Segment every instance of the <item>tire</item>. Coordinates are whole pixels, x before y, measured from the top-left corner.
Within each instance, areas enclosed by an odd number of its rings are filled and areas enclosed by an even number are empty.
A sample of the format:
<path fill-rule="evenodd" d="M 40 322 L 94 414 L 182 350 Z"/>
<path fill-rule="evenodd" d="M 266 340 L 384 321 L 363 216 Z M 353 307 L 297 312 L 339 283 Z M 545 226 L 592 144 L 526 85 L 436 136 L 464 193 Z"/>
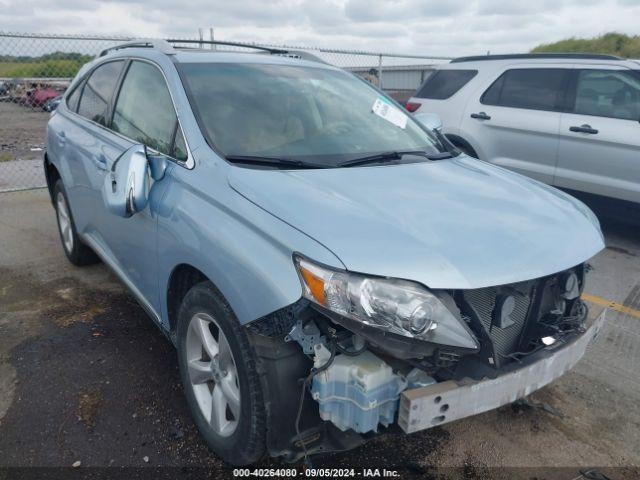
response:
<path fill-rule="evenodd" d="M 246 465 L 256 462 L 265 455 L 266 415 L 260 379 L 257 373 L 255 353 L 246 335 L 229 306 L 220 293 L 210 282 L 203 282 L 191 288 L 181 304 L 178 316 L 177 345 L 181 379 L 185 389 L 185 395 L 195 423 L 210 448 L 227 463 L 235 465 Z M 219 407 L 225 402 L 224 408 Z"/>
<path fill-rule="evenodd" d="M 73 265 L 80 266 L 88 265 L 98 263 L 99 259 L 95 253 L 86 245 L 81 240 L 77 234 L 75 225 L 64 186 L 61 179 L 57 179 L 53 189 L 53 201 L 56 214 L 58 229 L 63 250 L 68 259 Z"/>

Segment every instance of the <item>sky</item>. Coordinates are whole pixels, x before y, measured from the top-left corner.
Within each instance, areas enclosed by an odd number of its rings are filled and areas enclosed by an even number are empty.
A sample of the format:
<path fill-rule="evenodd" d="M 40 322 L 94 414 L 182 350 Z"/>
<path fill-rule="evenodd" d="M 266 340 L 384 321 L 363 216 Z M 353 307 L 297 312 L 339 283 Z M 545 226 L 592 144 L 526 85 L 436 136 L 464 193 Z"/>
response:
<path fill-rule="evenodd" d="M 176 0 L 0 0 L 0 31 L 81 34 L 114 34 L 147 37 L 196 36 L 199 28 L 213 27 L 216 39 L 226 40 L 443 56 L 455 56 L 476 54 L 525 52 L 537 45 L 571 37 L 590 37 L 611 31 L 633 34 L 640 34 L 640 0 L 386 0 L 257 0 L 235 1 L 201 0 L 180 1 Z"/>

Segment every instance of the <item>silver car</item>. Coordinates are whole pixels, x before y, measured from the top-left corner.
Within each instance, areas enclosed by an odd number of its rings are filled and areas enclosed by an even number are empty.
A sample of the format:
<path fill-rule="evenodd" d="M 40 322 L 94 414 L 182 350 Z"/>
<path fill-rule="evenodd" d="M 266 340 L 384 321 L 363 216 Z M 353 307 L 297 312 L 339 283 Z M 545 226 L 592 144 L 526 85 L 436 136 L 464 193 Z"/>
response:
<path fill-rule="evenodd" d="M 459 58 L 438 67 L 407 103 L 407 109 L 419 113 L 428 112 L 438 114 L 442 120 L 444 133 L 459 148 L 469 154 L 558 187 L 640 203 L 640 61 L 622 59 L 609 55 L 555 54 L 527 54 L 523 55 L 500 55 Z"/>

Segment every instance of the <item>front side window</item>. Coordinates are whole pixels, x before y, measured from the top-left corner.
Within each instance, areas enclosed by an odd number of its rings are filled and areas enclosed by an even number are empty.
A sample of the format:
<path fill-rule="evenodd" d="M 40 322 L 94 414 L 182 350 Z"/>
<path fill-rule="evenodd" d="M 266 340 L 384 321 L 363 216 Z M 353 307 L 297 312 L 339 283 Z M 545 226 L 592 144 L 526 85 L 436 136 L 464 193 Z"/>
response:
<path fill-rule="evenodd" d="M 640 120 L 640 73 L 636 72 L 620 70 L 607 70 L 586 69 L 578 71 L 577 75 L 575 101 L 573 113 L 638 121 Z"/>
<path fill-rule="evenodd" d="M 111 61 L 96 68 L 84 85 L 78 108 L 78 113 L 83 116 L 102 125 L 106 125 L 109 105 L 125 61 Z"/>
<path fill-rule="evenodd" d="M 438 70 L 429 77 L 417 93 L 415 97 L 430 99 L 445 99 L 449 98 L 456 93 L 474 77 L 478 74 L 478 70 Z"/>
<path fill-rule="evenodd" d="M 526 69 L 507 69 L 485 92 L 480 99 L 482 104 L 528 109 L 555 111 L 561 111 L 564 93 L 570 70 L 554 68 Z"/>
<path fill-rule="evenodd" d="M 328 167 L 366 155 L 392 151 L 418 150 L 434 153 L 446 150 L 437 138 L 420 127 L 415 121 L 378 91 L 353 75 L 343 71 L 324 68 L 287 65 L 219 63 L 180 64 L 181 75 L 189 91 L 190 102 L 207 140 L 226 156 L 257 156 L 313 162 Z"/>
<path fill-rule="evenodd" d="M 188 157 L 187 149 L 184 137 L 181 128 L 177 128 L 176 135 L 172 155 L 176 159 L 184 162 L 187 161 Z"/>
<path fill-rule="evenodd" d="M 171 156 L 173 152 L 173 140 L 177 125 L 177 118 L 168 88 L 162 74 L 159 69 L 150 63 L 139 61 L 133 61 L 128 69 L 115 105 L 111 128 L 115 131 L 158 152 Z"/>

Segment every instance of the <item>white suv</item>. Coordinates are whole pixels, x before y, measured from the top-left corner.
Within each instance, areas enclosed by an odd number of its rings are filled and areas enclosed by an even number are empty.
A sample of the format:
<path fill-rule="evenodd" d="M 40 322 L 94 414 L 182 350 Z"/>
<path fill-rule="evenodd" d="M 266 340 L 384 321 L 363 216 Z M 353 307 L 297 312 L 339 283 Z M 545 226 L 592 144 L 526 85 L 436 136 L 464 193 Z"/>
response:
<path fill-rule="evenodd" d="M 640 203 L 640 61 L 605 55 L 563 54 L 522 54 L 483 56 L 459 58 L 437 67 L 406 105 L 409 111 L 420 113 L 435 113 L 442 119 L 443 131 L 456 146 L 470 155 L 505 167 L 558 187 Z"/>

